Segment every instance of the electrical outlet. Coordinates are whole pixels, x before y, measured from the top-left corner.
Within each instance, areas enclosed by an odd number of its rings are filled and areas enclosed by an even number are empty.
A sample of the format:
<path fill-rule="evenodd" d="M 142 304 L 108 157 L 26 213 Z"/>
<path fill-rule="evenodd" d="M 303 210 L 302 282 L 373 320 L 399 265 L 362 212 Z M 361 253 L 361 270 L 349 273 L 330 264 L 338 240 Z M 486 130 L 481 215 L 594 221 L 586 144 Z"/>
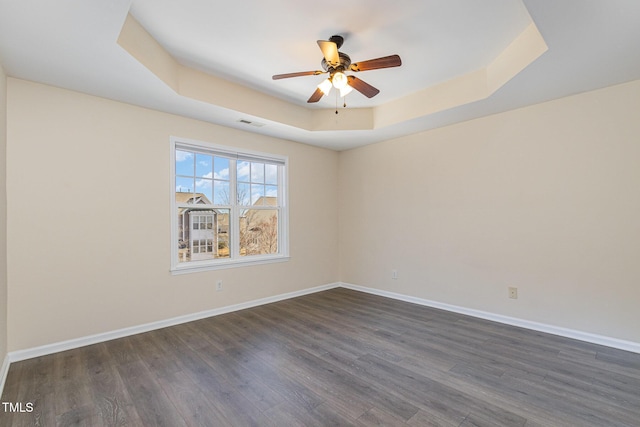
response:
<path fill-rule="evenodd" d="M 518 294 L 517 287 L 508 287 L 508 292 L 509 298 L 513 299 L 517 299 L 518 298 Z"/>
<path fill-rule="evenodd" d="M 223 287 L 223 283 L 222 280 L 218 280 L 216 284 L 216 291 L 222 291 Z"/>
<path fill-rule="evenodd" d="M 391 278 L 395 280 L 396 279 L 398 279 L 398 271 L 395 269 L 393 269 L 391 273 Z"/>

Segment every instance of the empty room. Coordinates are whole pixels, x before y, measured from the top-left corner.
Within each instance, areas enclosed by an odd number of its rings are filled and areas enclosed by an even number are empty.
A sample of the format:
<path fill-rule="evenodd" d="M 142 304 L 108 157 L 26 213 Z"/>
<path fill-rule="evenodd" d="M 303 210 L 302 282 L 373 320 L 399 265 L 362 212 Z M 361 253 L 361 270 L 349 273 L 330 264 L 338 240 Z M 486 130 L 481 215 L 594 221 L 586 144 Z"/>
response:
<path fill-rule="evenodd" d="M 474 0 L 278 2 L 190 0 L 0 0 L 0 426 L 555 426 L 640 426 L 640 2 L 633 0 Z"/>

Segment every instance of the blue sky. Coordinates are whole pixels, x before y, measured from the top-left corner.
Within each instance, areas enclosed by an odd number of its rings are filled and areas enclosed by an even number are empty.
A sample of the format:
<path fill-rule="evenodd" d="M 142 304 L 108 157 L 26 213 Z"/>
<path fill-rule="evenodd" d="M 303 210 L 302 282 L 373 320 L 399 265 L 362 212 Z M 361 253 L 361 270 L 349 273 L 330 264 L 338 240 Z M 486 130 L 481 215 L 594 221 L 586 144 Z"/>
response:
<path fill-rule="evenodd" d="M 227 158 L 180 150 L 176 150 L 176 179 L 175 188 L 177 192 L 193 192 L 202 193 L 215 204 L 228 204 L 228 197 L 230 193 L 229 170 L 234 161 Z M 277 166 L 259 162 L 237 161 L 236 172 L 238 183 L 237 191 L 243 205 L 253 205 L 260 197 L 265 196 L 277 197 Z"/>

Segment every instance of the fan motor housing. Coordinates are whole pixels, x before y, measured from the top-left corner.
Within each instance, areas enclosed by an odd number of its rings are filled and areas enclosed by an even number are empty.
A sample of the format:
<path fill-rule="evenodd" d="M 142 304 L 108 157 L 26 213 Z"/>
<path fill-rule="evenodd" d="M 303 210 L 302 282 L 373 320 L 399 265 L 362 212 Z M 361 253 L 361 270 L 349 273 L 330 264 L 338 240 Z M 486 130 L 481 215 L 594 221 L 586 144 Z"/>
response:
<path fill-rule="evenodd" d="M 344 41 L 344 39 L 342 36 L 338 35 L 334 35 L 330 37 L 329 40 L 330 41 L 336 44 L 337 49 L 339 49 L 342 45 Z"/>
<path fill-rule="evenodd" d="M 340 63 L 337 67 L 331 67 L 328 63 L 327 65 L 326 59 L 322 58 L 321 65 L 324 70 L 328 72 L 339 71 L 343 71 L 348 69 L 351 64 L 351 58 L 346 54 L 338 51 Z"/>

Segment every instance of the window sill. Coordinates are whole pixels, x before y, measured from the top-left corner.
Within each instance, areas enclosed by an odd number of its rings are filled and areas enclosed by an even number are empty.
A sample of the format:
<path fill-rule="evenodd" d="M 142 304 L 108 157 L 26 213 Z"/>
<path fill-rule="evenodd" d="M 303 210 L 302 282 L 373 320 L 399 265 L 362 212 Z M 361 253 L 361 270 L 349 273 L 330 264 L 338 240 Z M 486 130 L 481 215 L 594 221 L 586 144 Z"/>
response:
<path fill-rule="evenodd" d="M 205 261 L 198 262 L 196 261 L 185 264 L 181 264 L 175 267 L 172 267 L 170 271 L 172 275 L 178 275 L 191 273 L 208 271 L 251 266 L 269 264 L 289 261 L 290 257 L 278 255 L 279 256 L 256 257 L 251 257 L 251 259 L 232 260 L 227 260 L 215 262 Z"/>

